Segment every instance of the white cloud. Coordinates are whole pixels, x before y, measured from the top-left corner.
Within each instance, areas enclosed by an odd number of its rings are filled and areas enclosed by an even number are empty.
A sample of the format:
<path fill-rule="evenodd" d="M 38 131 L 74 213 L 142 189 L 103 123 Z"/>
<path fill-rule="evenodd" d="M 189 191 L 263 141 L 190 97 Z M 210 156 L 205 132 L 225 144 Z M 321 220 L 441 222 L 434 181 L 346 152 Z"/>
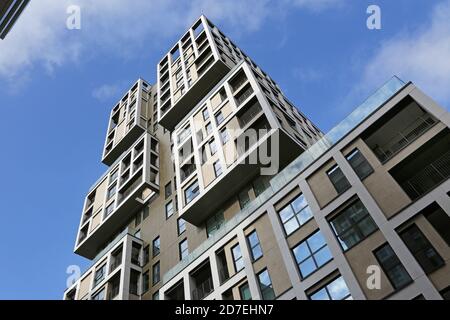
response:
<path fill-rule="evenodd" d="M 173 0 L 136 0 L 132 2 L 120 0 L 38 0 L 30 3 L 6 39 L 0 42 L 0 78 L 14 84 L 19 78 L 27 79 L 29 70 L 37 67 L 52 72 L 59 66 L 106 54 L 127 57 L 139 54 L 139 49 L 143 43 L 153 42 L 156 47 L 164 45 L 169 49 L 168 39 L 180 35 L 202 12 L 219 24 L 227 25 L 227 30 L 237 34 L 256 31 L 270 17 L 283 12 L 287 12 L 293 7 L 317 10 L 336 3 L 343 0 L 285 0 L 281 1 L 267 0 L 222 0 L 218 1 L 206 0 L 179 1 Z M 70 30 L 66 29 L 67 9 L 71 5 L 79 5 L 81 9 L 81 30 Z"/>
<path fill-rule="evenodd" d="M 92 93 L 92 96 L 98 100 L 103 102 L 115 97 L 117 97 L 120 92 L 119 90 L 119 86 L 114 84 L 104 84 L 94 89 Z"/>
<path fill-rule="evenodd" d="M 406 81 L 411 80 L 428 94 L 442 103 L 446 103 L 448 109 L 450 102 L 450 0 L 445 0 L 434 7 L 431 15 L 430 22 L 421 29 L 414 32 L 402 33 L 383 43 L 380 49 L 367 65 L 365 69 L 363 83 L 372 87 L 378 85 L 393 75 L 397 75 Z"/>

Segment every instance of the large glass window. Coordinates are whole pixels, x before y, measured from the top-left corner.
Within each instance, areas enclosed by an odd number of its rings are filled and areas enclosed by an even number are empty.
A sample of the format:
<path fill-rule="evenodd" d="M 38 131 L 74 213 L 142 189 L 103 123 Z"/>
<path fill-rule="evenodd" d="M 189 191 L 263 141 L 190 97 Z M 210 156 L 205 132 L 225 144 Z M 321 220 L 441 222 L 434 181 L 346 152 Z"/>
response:
<path fill-rule="evenodd" d="M 149 289 L 149 273 L 148 271 L 143 274 L 143 293 L 147 292 Z"/>
<path fill-rule="evenodd" d="M 105 288 L 102 289 L 95 294 L 93 295 L 92 300 L 105 300 Z"/>
<path fill-rule="evenodd" d="M 304 224 L 311 219 L 313 215 L 311 210 L 307 203 L 303 194 L 301 194 L 293 200 L 285 207 L 279 211 L 279 215 L 283 224 L 286 234 L 289 235 L 296 231 L 300 226 Z"/>
<path fill-rule="evenodd" d="M 343 193 L 345 191 L 350 188 L 350 185 L 347 179 L 344 175 L 339 166 L 335 165 L 328 171 L 327 170 L 327 174 L 330 180 L 338 193 L 339 194 Z"/>
<path fill-rule="evenodd" d="M 178 235 L 181 235 L 184 231 L 185 233 L 186 227 L 185 220 L 181 218 L 180 217 L 177 221 L 178 229 Z"/>
<path fill-rule="evenodd" d="M 213 167 L 214 165 L 214 169 L 215 175 L 216 177 L 220 176 L 222 173 L 222 167 L 219 160 L 215 162 L 214 161 Z"/>
<path fill-rule="evenodd" d="M 95 271 L 94 283 L 94 287 L 95 287 L 105 278 L 106 272 L 106 264 L 103 264 L 101 267 L 97 268 L 96 273 Z"/>
<path fill-rule="evenodd" d="M 397 290 L 402 288 L 409 284 L 412 280 L 408 273 L 394 252 L 389 244 L 385 244 L 374 252 L 377 259 L 390 281 L 393 287 Z"/>
<path fill-rule="evenodd" d="M 184 239 L 179 245 L 179 254 L 180 260 L 183 260 L 189 253 L 188 248 L 188 244 L 187 239 Z"/>
<path fill-rule="evenodd" d="M 312 300 L 352 300 L 350 292 L 342 276 L 334 280 L 323 287 L 308 297 Z"/>
<path fill-rule="evenodd" d="M 258 280 L 262 297 L 263 300 L 271 300 L 275 299 L 275 294 L 272 283 L 269 273 L 267 269 L 262 270 L 258 275 Z"/>
<path fill-rule="evenodd" d="M 165 207 L 166 219 L 170 218 L 172 216 L 174 212 L 173 207 L 173 202 L 171 201 L 169 202 L 165 205 Z"/>
<path fill-rule="evenodd" d="M 155 238 L 152 243 L 152 253 L 153 257 L 156 257 L 160 252 L 160 238 L 159 236 Z"/>
<path fill-rule="evenodd" d="M 257 233 L 255 229 L 254 231 L 250 233 L 247 237 L 247 240 L 249 244 L 252 257 L 253 261 L 255 261 L 261 257 L 263 256 L 263 254 L 259 239 Z"/>
<path fill-rule="evenodd" d="M 428 240 L 423 234 L 417 226 L 414 223 L 413 225 L 401 232 L 400 235 L 404 242 L 426 273 L 428 274 L 438 269 L 444 265 L 444 261 Z"/>
<path fill-rule="evenodd" d="M 359 199 L 355 202 L 345 209 L 335 217 L 330 220 L 333 229 L 344 251 L 351 248 L 363 240 L 376 230 L 377 230 L 377 226 L 367 210 Z"/>
<path fill-rule="evenodd" d="M 240 296 L 241 300 L 252 300 L 250 289 L 248 283 L 245 283 L 239 287 Z"/>
<path fill-rule="evenodd" d="M 327 246 L 327 244 L 320 230 L 309 237 L 294 248 L 293 252 L 301 274 L 302 278 L 305 278 L 324 265 L 332 259 L 332 255 Z"/>
<path fill-rule="evenodd" d="M 238 272 L 244 268 L 244 262 L 240 246 L 237 243 L 231 250 L 232 252 L 234 265 L 236 272 Z"/>
<path fill-rule="evenodd" d="M 154 264 L 152 268 L 152 283 L 153 285 L 157 284 L 160 280 L 160 262 L 158 262 Z"/>
<path fill-rule="evenodd" d="M 199 193 L 199 188 L 198 181 L 196 181 L 190 185 L 186 190 L 185 188 L 185 200 L 186 204 L 190 203 Z"/>
<path fill-rule="evenodd" d="M 169 183 L 165 185 L 165 197 L 166 199 L 171 196 L 172 192 L 172 188 L 171 183 L 170 181 Z"/>
<path fill-rule="evenodd" d="M 347 160 L 358 176 L 361 180 L 362 180 L 368 176 L 373 172 L 373 169 L 366 159 L 358 149 L 355 149 L 348 155 L 346 157 Z"/>

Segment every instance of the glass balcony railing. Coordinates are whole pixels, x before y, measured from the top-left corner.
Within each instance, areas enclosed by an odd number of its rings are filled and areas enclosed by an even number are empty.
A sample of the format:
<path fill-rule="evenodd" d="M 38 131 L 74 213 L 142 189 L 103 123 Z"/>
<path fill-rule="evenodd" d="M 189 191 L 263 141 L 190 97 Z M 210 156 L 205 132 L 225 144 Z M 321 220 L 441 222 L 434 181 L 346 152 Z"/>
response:
<path fill-rule="evenodd" d="M 232 218 L 225 223 L 220 229 L 195 249 L 186 257 L 163 276 L 163 284 L 168 282 L 185 268 L 198 258 L 218 241 L 228 234 L 243 221 L 271 198 L 293 179 L 300 174 L 317 159 L 348 134 L 352 130 L 403 88 L 406 84 L 400 79 L 394 76 L 380 88 L 340 123 L 292 162 L 279 173 L 271 179 L 269 187 Z"/>

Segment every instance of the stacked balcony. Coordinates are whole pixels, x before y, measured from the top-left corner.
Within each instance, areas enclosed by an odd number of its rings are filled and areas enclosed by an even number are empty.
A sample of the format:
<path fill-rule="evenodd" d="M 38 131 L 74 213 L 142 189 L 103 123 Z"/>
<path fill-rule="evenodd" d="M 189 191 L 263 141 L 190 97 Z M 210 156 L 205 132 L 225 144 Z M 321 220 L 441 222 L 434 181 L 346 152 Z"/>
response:
<path fill-rule="evenodd" d="M 107 172 L 91 189 L 86 197 L 75 249 L 75 253 L 90 259 L 94 258 L 100 248 L 120 226 L 126 223 L 133 215 L 140 208 L 159 191 L 159 141 L 151 135 L 146 132 L 124 153 L 120 156 Z"/>
<path fill-rule="evenodd" d="M 143 241 L 132 234 L 135 232 L 127 228 L 122 231 L 107 247 L 98 254 L 93 263 L 92 267 L 82 274 L 80 278 L 67 289 L 64 294 L 64 300 L 134 300 L 139 299 L 140 290 L 140 278 L 142 274 L 142 255 Z"/>
<path fill-rule="evenodd" d="M 159 123 L 170 131 L 183 119 L 202 98 L 206 94 L 222 79 L 239 60 L 241 56 L 240 50 L 232 45 L 225 55 L 223 41 L 229 41 L 206 17 L 201 16 L 161 61 L 158 65 L 158 69 Z"/>
<path fill-rule="evenodd" d="M 293 134 L 285 128 L 280 115 L 291 118 L 293 113 L 288 114 L 274 108 L 269 102 L 269 98 L 262 90 L 250 64 L 241 62 L 212 90 L 205 97 L 193 110 L 192 115 L 186 117 L 174 131 L 174 153 L 177 178 L 180 183 L 178 187 L 178 202 L 181 217 L 192 224 L 200 225 L 221 206 L 222 202 L 233 196 L 249 182 L 261 174 L 275 174 L 305 150 L 305 145 L 301 144 Z M 292 119 L 294 128 L 289 128 L 300 136 L 304 124 Z M 267 159 L 268 153 L 270 158 L 268 164 Z"/>
<path fill-rule="evenodd" d="M 102 162 L 107 165 L 112 165 L 119 156 L 128 149 L 133 142 L 147 130 L 147 125 L 149 120 L 150 114 L 148 109 L 150 104 L 150 94 L 151 86 L 140 78 L 133 86 L 114 107 L 111 112 L 102 158 Z"/>

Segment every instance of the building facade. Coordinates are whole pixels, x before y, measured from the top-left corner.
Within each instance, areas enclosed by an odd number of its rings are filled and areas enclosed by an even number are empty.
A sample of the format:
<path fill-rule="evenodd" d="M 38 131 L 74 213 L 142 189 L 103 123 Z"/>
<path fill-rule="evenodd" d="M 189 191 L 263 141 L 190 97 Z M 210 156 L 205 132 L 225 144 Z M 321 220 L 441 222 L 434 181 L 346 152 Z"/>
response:
<path fill-rule="evenodd" d="M 64 300 L 140 299 L 144 300 L 197 299 L 235 300 L 312 299 L 449 299 L 450 291 L 450 114 L 412 84 L 393 77 L 337 126 L 325 135 L 288 100 L 274 81 L 225 35 L 205 17 L 201 16 L 157 65 L 157 84 L 152 86 L 140 78 L 112 110 L 101 161 L 110 167 L 87 193 L 75 246 L 75 253 L 92 260 L 92 266 L 64 292 Z"/>
<path fill-rule="evenodd" d="M 30 0 L 4 0 L 0 5 L 0 39 L 4 40 L 7 34 L 8 34 L 23 11 L 28 4 Z"/>

